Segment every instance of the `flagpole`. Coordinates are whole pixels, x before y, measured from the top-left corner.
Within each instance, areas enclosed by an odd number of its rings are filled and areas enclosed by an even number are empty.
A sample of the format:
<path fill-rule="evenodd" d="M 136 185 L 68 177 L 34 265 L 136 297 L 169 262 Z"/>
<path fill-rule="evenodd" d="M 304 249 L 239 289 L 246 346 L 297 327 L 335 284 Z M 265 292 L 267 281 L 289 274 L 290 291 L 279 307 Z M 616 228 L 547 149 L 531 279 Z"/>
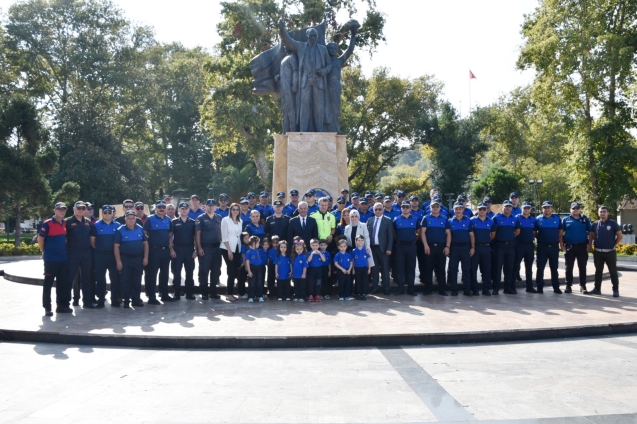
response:
<path fill-rule="evenodd" d="M 470 76 L 469 81 L 469 116 L 470 118 L 471 110 L 471 82 L 472 78 Z M 470 72 L 471 75 L 471 70 L 469 70 Z"/>

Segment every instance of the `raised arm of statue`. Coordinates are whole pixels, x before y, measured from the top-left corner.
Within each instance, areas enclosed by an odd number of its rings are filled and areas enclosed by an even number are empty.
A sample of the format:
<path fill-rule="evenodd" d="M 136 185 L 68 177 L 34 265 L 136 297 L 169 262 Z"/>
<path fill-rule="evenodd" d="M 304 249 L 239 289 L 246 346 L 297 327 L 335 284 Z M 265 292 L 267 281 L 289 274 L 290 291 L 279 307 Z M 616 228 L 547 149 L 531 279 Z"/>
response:
<path fill-rule="evenodd" d="M 356 41 L 357 28 L 353 27 L 351 30 L 351 36 L 349 45 L 347 49 L 339 58 L 339 60 L 341 64 L 342 67 L 351 55 L 353 53 Z"/>
<path fill-rule="evenodd" d="M 279 22 L 279 31 L 281 40 L 289 52 L 297 52 L 302 49 L 303 44 L 292 39 L 289 35 L 285 29 L 285 23 L 282 19 Z"/>

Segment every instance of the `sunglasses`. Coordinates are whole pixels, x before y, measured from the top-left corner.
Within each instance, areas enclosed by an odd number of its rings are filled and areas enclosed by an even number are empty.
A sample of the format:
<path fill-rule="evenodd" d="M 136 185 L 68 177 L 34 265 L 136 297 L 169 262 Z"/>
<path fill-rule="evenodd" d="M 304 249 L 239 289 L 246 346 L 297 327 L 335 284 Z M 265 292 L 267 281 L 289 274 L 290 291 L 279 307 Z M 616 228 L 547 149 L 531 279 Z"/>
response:
<path fill-rule="evenodd" d="M 229 200 L 225 199 L 220 199 L 220 202 L 226 202 Z"/>
<path fill-rule="evenodd" d="M 479 210 L 483 211 L 486 211 L 486 208 L 480 208 L 477 210 L 481 211 Z"/>
<path fill-rule="evenodd" d="M 142 210 L 145 208 L 143 207 L 135 207 L 136 210 Z"/>
<path fill-rule="evenodd" d="M 380 208 L 375 208 L 374 211 L 381 211 L 384 209 Z"/>
<path fill-rule="evenodd" d="M 131 209 L 135 206 L 131 205 L 124 205 L 123 208 L 126 209 Z"/>
<path fill-rule="evenodd" d="M 410 206 L 401 206 L 402 209 L 409 209 L 412 207 Z"/>
<path fill-rule="evenodd" d="M 101 213 L 106 214 L 111 214 L 114 212 L 110 211 L 104 211 Z"/>
<path fill-rule="evenodd" d="M 88 208 L 87 209 L 87 210 L 92 211 L 95 209 L 91 207 L 90 207 Z"/>
<path fill-rule="evenodd" d="M 292 194 L 289 196 L 293 197 L 297 197 L 300 195 L 296 194 Z"/>
<path fill-rule="evenodd" d="M 77 210 L 81 210 L 82 211 L 86 210 L 86 207 L 82 206 L 78 207 L 76 207 Z"/>
<path fill-rule="evenodd" d="M 164 210 L 162 209 L 166 209 L 166 206 L 157 206 L 157 209 Z"/>
<path fill-rule="evenodd" d="M 570 209 L 574 210 L 578 210 L 581 208 L 579 207 L 574 207 Z"/>
<path fill-rule="evenodd" d="M 438 205 L 433 205 L 432 204 L 431 209 L 438 209 L 441 207 Z"/>
<path fill-rule="evenodd" d="M 238 211 L 241 209 L 237 208 L 231 208 L 231 211 Z"/>

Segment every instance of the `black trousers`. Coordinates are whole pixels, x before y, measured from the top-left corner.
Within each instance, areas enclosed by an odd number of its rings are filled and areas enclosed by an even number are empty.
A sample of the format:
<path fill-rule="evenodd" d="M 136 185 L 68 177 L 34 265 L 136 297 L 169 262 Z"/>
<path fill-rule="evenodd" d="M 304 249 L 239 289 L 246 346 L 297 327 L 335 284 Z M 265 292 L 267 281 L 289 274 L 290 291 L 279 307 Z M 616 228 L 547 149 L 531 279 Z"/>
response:
<path fill-rule="evenodd" d="M 149 257 L 145 281 L 147 294 L 150 299 L 156 298 L 157 285 L 159 285 L 160 296 L 164 298 L 168 297 L 168 282 L 171 258 L 170 255 L 170 251 L 168 248 L 162 249 L 163 248 L 150 247 L 149 252 Z M 159 284 L 158 284 L 158 271 L 159 273 Z"/>
<path fill-rule="evenodd" d="M 403 291 L 406 284 L 407 286 L 407 290 L 410 294 L 414 292 L 414 285 L 416 261 L 416 247 L 415 243 L 409 244 L 404 244 L 397 241 L 396 248 L 396 255 L 395 274 L 398 286 L 398 291 Z"/>
<path fill-rule="evenodd" d="M 66 261 L 62 262 L 48 262 L 44 262 L 44 275 L 43 294 L 42 299 L 44 308 L 51 308 L 51 292 L 53 284 L 55 281 L 56 291 L 56 303 L 59 305 L 68 306 L 71 299 L 70 296 L 70 291 L 68 288 L 69 283 L 68 276 L 68 265 Z"/>
<path fill-rule="evenodd" d="M 263 297 L 263 286 L 261 282 L 265 267 L 262 265 L 250 265 L 250 270 L 252 274 L 252 277 L 248 277 L 248 298 Z"/>
<path fill-rule="evenodd" d="M 121 255 L 122 267 L 120 274 L 120 283 L 123 302 L 130 302 L 131 300 L 136 303 L 141 302 L 141 285 L 143 268 L 142 263 L 143 259 L 142 255 L 136 257 L 132 257 Z"/>
<path fill-rule="evenodd" d="M 293 278 L 294 286 L 294 293 L 296 298 L 299 299 L 304 299 L 306 296 L 306 284 L 307 286 L 306 278 Z"/>
<path fill-rule="evenodd" d="M 352 293 L 352 289 L 351 274 L 346 274 L 339 269 L 336 270 L 338 285 L 338 294 L 339 298 L 351 297 Z"/>
<path fill-rule="evenodd" d="M 458 290 L 457 278 L 458 270 L 458 266 L 461 265 L 462 273 L 463 291 L 469 291 L 478 290 L 477 284 L 472 290 L 471 285 L 471 265 L 470 246 L 455 246 L 452 244 L 449 257 L 449 283 L 452 290 Z"/>
<path fill-rule="evenodd" d="M 241 262 L 241 256 L 237 246 L 237 251 L 233 253 L 233 259 L 231 260 L 229 259 L 228 250 L 224 249 L 221 249 L 221 253 L 223 258 L 226 265 L 227 277 L 227 295 L 234 295 L 234 285 L 235 279 L 238 279 L 239 275 L 239 269 Z M 245 285 L 244 287 L 244 293 L 245 291 Z"/>
<path fill-rule="evenodd" d="M 517 242 L 515 249 L 515 256 L 514 275 L 516 276 L 520 274 L 521 263 L 523 259 L 525 264 L 525 269 L 526 285 L 527 289 L 533 288 L 533 277 L 532 268 L 535 255 L 535 247 L 532 242 L 528 243 L 523 243 Z"/>
<path fill-rule="evenodd" d="M 496 242 L 496 246 L 495 250 L 496 254 L 496 264 L 495 275 L 492 274 L 493 286 L 493 290 L 498 291 L 501 289 L 502 274 L 499 270 L 503 270 L 504 276 L 504 289 L 512 290 L 515 288 L 514 284 L 515 278 L 513 274 L 515 259 L 515 246 L 514 242 L 507 244 L 500 242 Z"/>
<path fill-rule="evenodd" d="M 369 273 L 368 275 L 369 267 L 354 267 L 354 273 L 355 280 L 356 294 L 361 295 L 368 295 Z M 413 289 L 413 280 L 412 282 L 412 291 Z"/>
<path fill-rule="evenodd" d="M 567 285 L 573 285 L 574 277 L 573 273 L 575 261 L 577 260 L 579 275 L 579 282 L 580 286 L 586 286 L 586 269 L 588 260 L 587 243 L 580 244 L 566 244 L 566 251 L 564 256 L 565 260 L 565 280 Z"/>
<path fill-rule="evenodd" d="M 418 265 L 419 275 L 419 282 L 424 283 L 425 266 L 426 258 L 424 249 L 424 245 L 419 238 L 416 242 L 416 253 Z"/>
<path fill-rule="evenodd" d="M 199 266 L 199 273 L 198 278 L 202 296 L 209 292 L 211 296 L 216 294 L 216 285 L 218 282 L 220 274 L 221 260 L 222 256 L 220 247 L 203 247 L 204 252 L 204 256 L 198 256 Z M 210 289 L 208 286 L 208 277 L 210 273 Z"/>
<path fill-rule="evenodd" d="M 322 279 L 322 267 L 309 267 L 307 271 L 307 295 L 315 296 L 320 295 L 321 291 Z"/>
<path fill-rule="evenodd" d="M 544 286 L 544 270 L 548 261 L 551 275 L 551 282 L 554 289 L 559 288 L 558 263 L 559 257 L 559 248 L 558 244 L 550 245 L 542 244 L 538 244 L 537 249 L 537 265 L 536 282 L 538 289 L 542 289 Z"/>
<path fill-rule="evenodd" d="M 283 280 L 279 279 L 277 282 L 277 294 L 278 298 L 286 299 L 291 297 L 290 279 L 287 279 Z"/>
<path fill-rule="evenodd" d="M 68 252 L 69 281 L 72 282 L 79 276 L 79 287 L 74 287 L 74 300 L 79 300 L 80 296 L 80 288 L 81 290 L 83 304 L 87 304 L 92 303 L 94 299 L 91 281 L 92 258 L 91 256 L 92 252 L 89 250 L 85 252 Z M 68 297 L 71 298 L 71 284 L 68 287 Z"/>
<path fill-rule="evenodd" d="M 105 302 L 106 282 L 106 273 L 108 272 L 111 288 L 111 303 L 117 303 L 121 296 L 119 280 L 119 273 L 117 269 L 115 258 L 113 252 L 104 252 L 94 251 L 94 265 L 96 284 L 96 294 L 99 302 L 103 304 Z"/>
<path fill-rule="evenodd" d="M 194 246 L 174 246 L 174 250 L 176 254 L 176 258 L 172 258 L 173 280 L 173 284 L 175 296 L 180 296 L 181 290 L 181 273 L 182 267 L 185 268 L 185 291 L 187 295 L 192 295 L 194 291 L 194 279 L 193 275 L 194 273 L 195 261 L 192 254 L 195 252 Z"/>
<path fill-rule="evenodd" d="M 480 269 L 482 277 L 483 290 L 491 290 L 491 252 L 492 254 L 491 246 L 481 246 L 477 245 L 474 254 L 471 258 L 471 284 L 475 291 L 478 286 L 477 276 L 478 268 Z"/>
<path fill-rule="evenodd" d="M 373 288 L 377 289 L 381 280 L 385 291 L 389 290 L 391 281 L 389 276 L 390 266 L 390 256 L 387 255 L 385 251 L 381 251 L 379 245 L 371 246 L 372 254 L 375 266 L 372 269 L 371 279 Z M 424 273 L 419 276 L 422 280 Z"/>
<path fill-rule="evenodd" d="M 429 242 L 430 254 L 426 255 L 425 268 L 425 276 L 424 280 L 425 284 L 425 291 L 428 292 L 432 291 L 433 287 L 433 273 L 435 272 L 438 279 L 438 291 L 446 291 L 446 275 L 445 271 L 447 258 L 444 254 L 444 244 L 440 243 L 434 244 Z"/>
<path fill-rule="evenodd" d="M 619 281 L 618 279 L 616 250 L 609 252 L 604 252 L 594 251 L 593 257 L 595 268 L 595 289 L 601 289 L 602 279 L 604 264 L 608 267 L 609 272 L 613 289 L 614 290 L 618 290 Z"/>

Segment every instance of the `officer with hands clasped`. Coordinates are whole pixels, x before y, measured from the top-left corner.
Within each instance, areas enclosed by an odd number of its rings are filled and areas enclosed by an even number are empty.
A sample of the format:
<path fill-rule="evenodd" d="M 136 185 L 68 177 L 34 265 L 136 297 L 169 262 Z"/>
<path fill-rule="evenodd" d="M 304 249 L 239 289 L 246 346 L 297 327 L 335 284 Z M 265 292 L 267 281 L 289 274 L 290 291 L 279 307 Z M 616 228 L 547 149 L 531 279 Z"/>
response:
<path fill-rule="evenodd" d="M 114 241 L 117 230 L 121 225 L 113 220 L 115 209 L 112 205 L 104 205 L 102 208 L 102 218 L 95 223 L 91 229 L 90 238 L 91 245 L 94 249 L 94 259 L 96 284 L 96 293 L 98 300 L 97 305 L 98 309 L 104 307 L 105 302 L 106 280 L 106 273 L 108 271 L 111 288 L 111 307 L 121 307 L 119 299 L 121 297 L 119 281 L 119 276 L 114 255 Z"/>
<path fill-rule="evenodd" d="M 434 198 L 429 204 L 430 213 L 424 216 L 421 222 L 421 239 L 424 245 L 425 261 L 425 272 L 424 276 L 425 290 L 424 295 L 431 295 L 433 288 L 433 272 L 435 271 L 438 278 L 438 284 L 439 294 L 443 296 L 448 296 L 446 289 L 446 275 L 445 271 L 446 265 L 446 258 L 449 253 L 449 248 L 451 241 L 451 235 L 448 225 L 447 218 L 440 213 L 441 209 L 439 201 Z"/>
<path fill-rule="evenodd" d="M 402 214 L 394 219 L 394 230 L 396 234 L 396 260 L 394 272 L 395 272 L 398 288 L 394 294 L 399 295 L 404 294 L 404 286 L 407 285 L 407 292 L 409 295 L 416 296 L 414 285 L 416 261 L 416 241 L 419 236 L 421 225 L 420 221 L 411 213 L 411 205 L 409 201 L 403 201 L 401 205 Z"/>
<path fill-rule="evenodd" d="M 124 304 L 124 308 L 129 308 L 132 300 L 132 306 L 137 307 L 143 307 L 144 304 L 140 297 L 141 289 L 142 272 L 144 267 L 148 265 L 148 261 L 149 249 L 146 235 L 142 227 L 136 224 L 136 214 L 134 210 L 129 210 L 125 212 L 125 225 L 120 226 L 116 232 L 114 240 L 114 255 L 118 271 L 120 271 L 120 281 L 121 293 Z"/>
<path fill-rule="evenodd" d="M 471 258 L 475 252 L 475 239 L 472 228 L 470 224 L 470 218 L 463 214 L 465 209 L 463 202 L 458 201 L 453 205 L 454 216 L 448 220 L 448 227 L 451 233 L 451 242 L 449 256 L 449 281 L 452 296 L 458 296 L 458 287 L 457 283 L 458 265 L 460 264 L 462 268 L 462 276 L 464 295 L 468 296 L 479 295 L 478 286 L 471 288 Z"/>
<path fill-rule="evenodd" d="M 617 269 L 616 245 L 620 243 L 622 239 L 622 235 L 621 228 L 617 222 L 609 218 L 609 209 L 605 206 L 600 206 L 597 213 L 601 219 L 592 224 L 592 236 L 594 248 L 593 255 L 595 267 L 595 289 L 585 292 L 585 294 L 592 295 L 601 295 L 601 288 L 604 263 L 608 268 L 612 285 L 613 297 L 619 297 L 619 292 L 618 287 L 619 283 Z"/>
<path fill-rule="evenodd" d="M 576 259 L 577 260 L 579 275 L 580 292 L 586 291 L 586 267 L 588 260 L 588 254 L 592 249 L 592 225 L 588 217 L 581 213 L 581 206 L 577 201 L 571 204 L 571 214 L 562 220 L 563 229 L 562 242 L 562 248 L 564 252 L 565 264 L 565 276 L 566 284 L 565 293 L 572 293 L 573 275 L 573 270 Z"/>
<path fill-rule="evenodd" d="M 493 286 L 493 294 L 498 296 L 502 277 L 502 271 L 504 274 L 504 294 L 517 294 L 513 273 L 515 258 L 515 232 L 517 224 L 516 219 L 511 213 L 512 209 L 512 203 L 508 200 L 504 200 L 502 211 L 493 217 L 494 224 L 492 230 L 492 235 L 494 251 L 496 255 L 495 266 L 492 270 Z M 485 203 L 488 209 L 489 205 Z"/>
<path fill-rule="evenodd" d="M 537 240 L 537 260 L 536 281 L 538 293 L 543 293 L 544 281 L 544 269 L 548 260 L 551 276 L 551 282 L 553 287 L 554 293 L 559 294 L 563 293 L 559 287 L 558 270 L 559 251 L 562 249 L 562 235 L 563 231 L 562 222 L 558 215 L 553 214 L 553 207 L 551 202 L 545 201 L 542 205 L 542 210 L 543 214 L 536 219 L 535 230 L 535 236 Z"/>
<path fill-rule="evenodd" d="M 168 283 L 171 255 L 171 250 L 173 250 L 173 230 L 172 221 L 166 215 L 166 205 L 164 201 L 160 199 L 155 205 L 155 214 L 148 217 L 144 224 L 144 231 L 148 239 L 149 251 L 147 272 L 145 281 L 147 294 L 149 298 L 148 303 L 152 305 L 159 305 L 160 303 L 156 298 L 157 275 L 159 271 L 159 290 L 162 302 L 169 302 L 176 299 L 168 295 Z"/>
<path fill-rule="evenodd" d="M 475 241 L 475 248 L 473 256 L 471 258 L 471 284 L 475 296 L 478 285 L 477 277 L 478 267 L 480 268 L 483 283 L 482 294 L 486 296 L 491 296 L 491 240 L 491 233 L 494 221 L 486 216 L 487 210 L 486 204 L 480 203 L 478 207 L 477 215 L 471 218 L 470 222 Z"/>
<path fill-rule="evenodd" d="M 209 298 L 220 299 L 220 296 L 216 292 L 216 286 L 220 278 L 222 256 L 220 247 L 222 239 L 221 232 L 221 222 L 222 218 L 216 213 L 216 202 L 213 198 L 206 201 L 206 212 L 198 217 L 196 221 L 195 234 L 198 254 L 199 268 L 199 273 L 198 278 L 201 291 L 202 300 L 208 300 Z M 210 288 L 208 278 L 210 275 Z M 257 213 L 257 222 L 258 220 L 258 211 Z"/>
<path fill-rule="evenodd" d="M 74 214 L 66 221 L 67 241 L 67 249 L 69 269 L 69 282 L 73 283 L 79 274 L 79 287 L 74 287 L 74 306 L 79 306 L 80 290 L 81 289 L 83 308 L 88 309 L 95 309 L 94 296 L 91 284 L 92 251 L 90 243 L 90 236 L 92 225 L 91 221 L 83 216 L 86 209 L 86 204 L 82 201 L 77 201 L 73 207 Z"/>
<path fill-rule="evenodd" d="M 173 232 L 173 247 L 171 250 L 171 254 L 174 271 L 173 283 L 175 299 L 179 300 L 181 291 L 181 271 L 183 266 L 186 274 L 185 283 L 186 300 L 194 300 L 194 280 L 193 275 L 195 264 L 194 260 L 197 256 L 195 248 L 195 221 L 188 216 L 189 206 L 185 201 L 179 204 L 179 215 L 172 220 Z"/>
<path fill-rule="evenodd" d="M 534 235 L 536 218 L 530 214 L 532 208 L 529 202 L 522 203 L 522 213 L 516 216 L 517 222 L 515 252 L 515 258 L 514 275 L 518 276 L 520 272 L 522 259 L 525 264 L 526 288 L 526 292 L 531 293 L 537 293 L 537 291 L 533 286 L 533 279 L 532 266 L 534 261 L 535 253 Z"/>

